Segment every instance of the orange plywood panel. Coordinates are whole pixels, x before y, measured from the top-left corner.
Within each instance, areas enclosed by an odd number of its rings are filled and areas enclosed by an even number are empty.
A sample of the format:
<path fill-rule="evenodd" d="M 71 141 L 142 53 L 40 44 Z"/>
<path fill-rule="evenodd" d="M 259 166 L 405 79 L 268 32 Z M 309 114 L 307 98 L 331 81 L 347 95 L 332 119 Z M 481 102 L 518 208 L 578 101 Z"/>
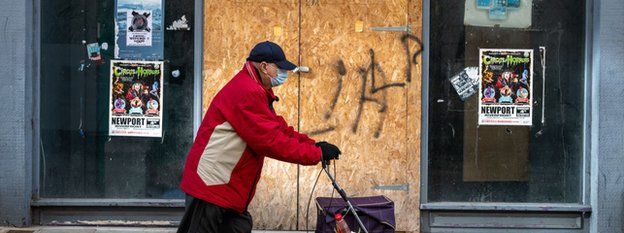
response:
<path fill-rule="evenodd" d="M 420 33 L 420 3 L 402 0 L 372 1 L 335 1 L 309 0 L 302 3 L 301 48 L 301 64 L 310 67 L 310 72 L 301 76 L 301 130 L 310 134 L 315 139 L 328 141 L 338 145 L 344 154 L 337 164 L 337 178 L 349 195 L 356 196 L 384 195 L 395 201 L 398 230 L 417 231 L 419 222 L 418 212 L 420 175 L 419 171 L 420 123 L 420 68 L 418 64 L 421 47 L 419 34 L 396 31 L 396 27 L 409 25 L 412 32 Z M 300 226 L 314 227 L 316 217 L 313 207 L 310 219 L 305 220 L 308 197 L 320 167 L 302 167 L 299 179 L 300 185 Z M 314 196 L 331 196 L 332 188 L 327 178 L 322 174 Z"/>
<path fill-rule="evenodd" d="M 299 19 L 298 2 L 294 1 L 274 0 L 252 1 L 228 1 L 206 0 L 204 11 L 204 53 L 203 76 L 203 106 L 204 111 L 218 90 L 223 86 L 241 69 L 250 50 L 256 43 L 267 40 L 275 42 L 281 45 L 290 61 L 296 62 L 298 58 L 298 23 Z M 262 177 L 257 187 L 257 191 L 249 210 L 253 217 L 255 229 L 291 230 L 296 228 L 296 220 L 297 166 L 266 158 Z M 292 125 L 296 127 L 298 114 L 297 100 L 298 94 L 298 84 L 296 78 L 291 78 L 282 86 L 274 90 L 281 100 L 274 105 L 278 114 L 282 115 Z"/>

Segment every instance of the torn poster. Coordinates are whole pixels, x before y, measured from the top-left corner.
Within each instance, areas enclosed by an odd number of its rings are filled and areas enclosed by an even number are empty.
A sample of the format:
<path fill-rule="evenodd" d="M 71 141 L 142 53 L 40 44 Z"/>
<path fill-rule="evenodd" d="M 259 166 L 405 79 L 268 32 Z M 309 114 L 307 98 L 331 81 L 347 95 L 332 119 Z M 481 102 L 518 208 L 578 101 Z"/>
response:
<path fill-rule="evenodd" d="M 533 0 L 465 0 L 464 20 L 464 24 L 468 26 L 488 27 L 519 28 L 527 28 L 531 26 Z"/>
<path fill-rule="evenodd" d="M 112 60 L 111 64 L 109 130 L 109 136 L 162 137 L 163 81 L 163 62 L 131 61 Z"/>
<path fill-rule="evenodd" d="M 117 0 L 116 8 L 115 51 L 115 58 L 119 59 L 142 60 L 162 60 L 164 47 L 163 19 L 164 19 L 163 0 L 144 0 L 140 1 L 128 0 Z"/>
<path fill-rule="evenodd" d="M 187 31 L 191 29 L 188 24 L 188 20 L 187 20 L 185 15 L 181 15 L 183 16 L 179 19 L 172 22 L 172 24 L 167 27 L 167 30 L 175 31 L 178 30 L 185 30 Z"/>
<path fill-rule="evenodd" d="M 533 59 L 533 50 L 529 49 L 480 49 L 479 65 L 479 77 L 480 81 L 479 90 L 479 125 L 523 125 L 528 126 L 532 125 L 532 103 L 533 95 L 532 91 L 533 71 L 532 63 Z"/>
<path fill-rule="evenodd" d="M 469 97 L 478 92 L 479 88 L 478 67 L 467 67 L 459 73 L 450 78 L 450 81 L 453 86 L 458 94 L 461 100 L 464 101 Z"/>

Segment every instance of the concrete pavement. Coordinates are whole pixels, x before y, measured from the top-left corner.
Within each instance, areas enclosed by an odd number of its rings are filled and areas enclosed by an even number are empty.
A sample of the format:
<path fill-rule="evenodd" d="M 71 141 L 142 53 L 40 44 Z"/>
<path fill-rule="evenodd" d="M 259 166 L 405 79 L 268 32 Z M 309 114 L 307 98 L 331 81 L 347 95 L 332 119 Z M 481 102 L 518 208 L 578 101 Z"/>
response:
<path fill-rule="evenodd" d="M 87 227 L 89 226 L 81 227 L 59 227 L 45 226 L 43 227 L 17 228 L 12 228 L 0 227 L 0 233 L 141 233 L 145 232 L 156 233 L 175 233 L 177 228 L 157 228 L 135 227 Z M 274 231 L 254 230 L 253 233 L 302 233 L 306 231 Z"/>

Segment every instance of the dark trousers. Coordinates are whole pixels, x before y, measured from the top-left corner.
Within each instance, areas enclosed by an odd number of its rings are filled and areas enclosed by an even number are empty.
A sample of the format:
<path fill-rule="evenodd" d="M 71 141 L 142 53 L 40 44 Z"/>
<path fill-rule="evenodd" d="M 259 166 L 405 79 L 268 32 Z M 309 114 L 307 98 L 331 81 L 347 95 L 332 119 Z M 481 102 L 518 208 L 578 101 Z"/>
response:
<path fill-rule="evenodd" d="M 251 233 L 252 227 L 252 219 L 250 214 L 246 211 L 242 214 L 229 210 L 217 206 L 199 199 L 190 197 L 191 198 L 187 198 L 187 206 L 185 214 L 176 233 Z"/>

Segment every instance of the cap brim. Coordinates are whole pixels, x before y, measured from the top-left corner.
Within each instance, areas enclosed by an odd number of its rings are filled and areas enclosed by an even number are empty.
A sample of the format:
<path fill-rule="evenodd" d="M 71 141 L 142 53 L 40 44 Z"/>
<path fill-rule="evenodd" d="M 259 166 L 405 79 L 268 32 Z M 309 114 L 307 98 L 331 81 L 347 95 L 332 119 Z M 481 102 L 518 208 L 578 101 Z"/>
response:
<path fill-rule="evenodd" d="M 278 66 L 278 68 L 286 70 L 294 70 L 297 66 L 290 62 L 286 60 L 278 62 L 274 63 Z"/>

